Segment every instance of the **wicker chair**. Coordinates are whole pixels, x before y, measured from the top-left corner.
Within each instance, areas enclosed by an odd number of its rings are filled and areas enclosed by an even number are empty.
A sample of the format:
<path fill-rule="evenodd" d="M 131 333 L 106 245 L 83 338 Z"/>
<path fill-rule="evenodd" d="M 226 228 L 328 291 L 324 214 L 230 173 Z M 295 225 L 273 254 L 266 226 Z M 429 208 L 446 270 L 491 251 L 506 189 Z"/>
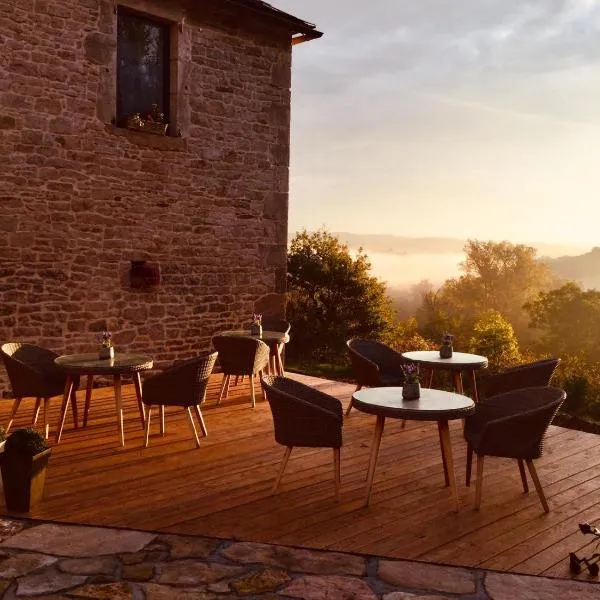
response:
<path fill-rule="evenodd" d="M 269 363 L 270 354 L 269 347 L 262 341 L 251 337 L 216 335 L 211 340 L 219 355 L 219 362 L 224 375 L 217 406 L 223 397 L 227 397 L 230 381 L 232 375 L 239 376 L 249 375 L 253 409 L 256 404 L 254 382 L 254 376 L 266 369 Z"/>
<path fill-rule="evenodd" d="M 484 402 L 488 398 L 511 391 L 529 387 L 548 386 L 556 369 L 560 362 L 559 358 L 541 360 L 517 366 L 496 374 L 482 376 L 477 382 L 479 401 Z M 466 486 L 470 485 L 473 451 L 468 444 L 467 453 Z"/>
<path fill-rule="evenodd" d="M 278 487 L 293 447 L 307 447 L 332 448 L 334 456 L 335 490 L 336 500 L 339 500 L 341 477 L 340 449 L 342 445 L 343 411 L 341 402 L 337 399 L 299 382 L 280 376 L 267 376 L 260 379 L 270 406 L 273 418 L 276 442 L 287 447 L 272 490 L 274 494 Z"/>
<path fill-rule="evenodd" d="M 515 390 L 498 395 L 477 404 L 473 415 L 466 418 L 465 435 L 470 446 L 477 453 L 476 510 L 481 504 L 484 456 L 495 456 L 517 459 L 524 491 L 529 492 L 524 466 L 525 461 L 545 512 L 550 511 L 532 460 L 542 455 L 544 438 L 546 431 L 566 396 L 565 392 L 560 388 L 539 386 Z"/>
<path fill-rule="evenodd" d="M 270 351 L 270 367 L 272 373 L 277 373 L 279 367 L 279 374 L 284 375 L 284 363 L 283 359 L 284 355 L 285 344 L 282 343 L 278 344 L 274 342 L 268 344 Z M 290 323 L 286 320 L 264 315 L 262 318 L 262 326 L 264 330 L 281 332 L 288 334 L 291 327 Z"/>
<path fill-rule="evenodd" d="M 208 383 L 216 361 L 217 353 L 213 353 L 202 355 L 189 360 L 178 363 L 159 374 L 144 381 L 142 385 L 142 401 L 149 408 L 146 412 L 145 437 L 145 448 L 149 442 L 151 414 L 152 406 L 157 405 L 161 407 L 161 432 L 165 433 L 162 421 L 165 406 L 179 406 L 186 410 L 197 447 L 201 447 L 194 421 L 192 410 L 194 410 L 204 436 L 208 435 L 200 406 L 204 402 Z"/>
<path fill-rule="evenodd" d="M 402 386 L 404 382 L 404 377 L 401 365 L 408 362 L 397 352 L 388 346 L 375 340 L 356 338 L 350 340 L 346 343 L 357 385 L 356 390 L 360 390 L 363 386 L 372 387 Z M 352 406 L 351 402 L 346 411 L 346 416 L 350 413 Z"/>
<path fill-rule="evenodd" d="M 482 399 L 510 391 L 527 387 L 545 386 L 549 385 L 554 373 L 560 362 L 560 358 L 552 358 L 519 365 L 496 374 L 486 374 L 478 378 L 477 385 L 479 398 Z"/>
<path fill-rule="evenodd" d="M 55 365 L 54 360 L 59 355 L 50 350 L 28 343 L 13 342 L 3 344 L 0 348 L 0 354 L 3 360 L 15 398 L 6 430 L 7 434 L 13 423 L 16 413 L 23 398 L 28 397 L 36 398 L 36 402 L 32 422 L 33 426 L 37 423 L 42 397 L 44 401 L 44 424 L 45 438 L 49 437 L 48 406 L 51 397 L 64 395 L 67 376 Z M 75 377 L 74 382 L 71 401 L 75 426 L 77 426 L 76 390 L 79 386 L 79 378 Z"/>

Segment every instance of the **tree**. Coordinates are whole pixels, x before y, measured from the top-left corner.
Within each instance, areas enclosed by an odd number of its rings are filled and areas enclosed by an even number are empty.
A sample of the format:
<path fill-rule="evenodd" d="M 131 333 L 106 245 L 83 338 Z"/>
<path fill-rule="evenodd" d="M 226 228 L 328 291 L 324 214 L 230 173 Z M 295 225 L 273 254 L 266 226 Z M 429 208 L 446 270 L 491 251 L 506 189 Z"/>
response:
<path fill-rule="evenodd" d="M 294 341 L 287 350 L 290 357 L 303 361 L 307 359 L 337 363 L 345 363 L 347 355 L 345 341 L 352 337 L 374 337 L 390 343 L 399 333 L 390 300 L 387 296 L 385 284 L 369 274 L 371 264 L 361 248 L 354 258 L 345 244 L 324 229 L 310 233 L 304 230 L 295 235 L 290 244 L 288 255 L 288 286 L 287 317 L 292 326 Z"/>
<path fill-rule="evenodd" d="M 526 309 L 530 317 L 530 326 L 542 332 L 539 342 L 540 350 L 552 353 L 557 356 L 573 355 L 582 357 L 583 361 L 592 362 L 600 361 L 600 291 L 594 290 L 584 291 L 576 282 L 569 282 L 548 292 L 542 292 L 532 301 L 526 304 Z"/>
<path fill-rule="evenodd" d="M 469 344 L 469 351 L 487 357 L 492 370 L 500 370 L 517 364 L 520 360 L 519 345 L 512 325 L 497 311 L 489 310 L 474 324 L 472 337 Z"/>

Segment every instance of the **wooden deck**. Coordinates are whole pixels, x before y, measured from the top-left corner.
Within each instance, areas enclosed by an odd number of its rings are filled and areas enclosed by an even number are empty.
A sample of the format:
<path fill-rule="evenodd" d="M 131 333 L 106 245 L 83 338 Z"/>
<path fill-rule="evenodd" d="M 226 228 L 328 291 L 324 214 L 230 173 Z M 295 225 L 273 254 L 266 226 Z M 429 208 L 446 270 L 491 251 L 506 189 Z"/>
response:
<path fill-rule="evenodd" d="M 375 418 L 355 411 L 345 421 L 342 455 L 342 493 L 339 505 L 334 500 L 332 451 L 324 449 L 294 449 L 278 494 L 269 493 L 283 449 L 274 442 L 269 404 L 261 400 L 253 411 L 246 384 L 232 387 L 230 398 L 215 408 L 221 375 L 213 375 L 204 412 L 209 435 L 196 450 L 184 411 L 167 412 L 165 437 L 153 429 L 149 448 L 145 448 L 132 385 L 124 387 L 126 448 L 119 446 L 112 388 L 95 389 L 88 429 L 74 429 L 68 420 L 61 443 L 53 449 L 44 501 L 28 515 L 37 519 L 193 534 L 357 552 L 442 563 L 569 578 L 567 555 L 572 551 L 592 552 L 591 540 L 578 532 L 578 522 L 600 520 L 600 436 L 552 426 L 545 456 L 536 464 L 552 511 L 544 515 L 534 490 L 523 495 L 516 463 L 501 459 L 487 459 L 482 510 L 473 510 L 474 488 L 464 487 L 465 453 L 460 422 L 450 423 L 462 509 L 456 514 L 449 489 L 444 487 L 437 429 L 435 423 L 408 422 L 404 431 L 398 422 L 386 421 L 371 506 L 364 509 L 365 478 Z M 296 376 L 340 398 L 346 406 L 354 386 Z M 16 426 L 28 425 L 34 401 L 26 400 L 18 411 Z M 0 403 L 0 422 L 6 423 L 11 402 Z M 57 421 L 59 400 L 55 399 L 51 415 L 52 432 Z"/>

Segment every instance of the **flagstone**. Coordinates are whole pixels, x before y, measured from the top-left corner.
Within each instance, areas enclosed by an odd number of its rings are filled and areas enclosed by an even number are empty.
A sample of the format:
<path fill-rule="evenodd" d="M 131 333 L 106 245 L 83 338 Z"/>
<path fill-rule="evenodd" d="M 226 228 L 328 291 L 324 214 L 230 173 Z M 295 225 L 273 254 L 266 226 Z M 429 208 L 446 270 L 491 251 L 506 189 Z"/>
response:
<path fill-rule="evenodd" d="M 82 558 L 64 559 L 58 565 L 59 569 L 67 573 L 86 575 L 110 575 L 114 573 L 118 564 L 116 558 L 111 556 L 104 557 Z"/>
<path fill-rule="evenodd" d="M 166 584 L 188 586 L 197 586 L 204 583 L 211 583 L 227 577 L 232 577 L 240 574 L 245 569 L 238 567 L 214 563 L 202 563 L 190 560 L 183 560 L 165 564 L 158 579 L 159 583 Z"/>
<path fill-rule="evenodd" d="M 492 600 L 512 600 L 516 599 L 523 600 L 564 600 L 600 600 L 600 585 L 595 582 L 591 583 L 503 573 L 490 573 L 485 576 L 484 587 Z"/>
<path fill-rule="evenodd" d="M 0 578 L 4 578 L 9 579 L 24 576 L 36 570 L 50 566 L 59 560 L 55 557 L 34 553 L 22 553 L 13 555 L 0 563 Z"/>
<path fill-rule="evenodd" d="M 377 600 L 377 597 L 373 591 L 366 582 L 359 578 L 334 575 L 328 576 L 323 576 L 307 575 L 294 580 L 280 592 L 281 595 L 306 600 L 355 600 Z"/>
<path fill-rule="evenodd" d="M 379 560 L 378 575 L 380 579 L 395 586 L 401 587 L 422 589 L 430 592 L 459 593 L 466 594 L 475 592 L 476 586 L 474 573 L 466 569 L 409 561 L 403 561 Z"/>
<path fill-rule="evenodd" d="M 224 600 L 223 595 L 218 595 L 199 589 L 189 589 L 175 588 L 167 586 L 150 583 L 143 586 L 146 596 L 146 600 Z"/>
<path fill-rule="evenodd" d="M 267 568 L 258 572 L 253 573 L 246 577 L 232 581 L 230 586 L 239 594 L 245 595 L 258 594 L 270 591 L 274 591 L 283 584 L 288 582 L 291 579 L 285 570 L 276 570 Z"/>
<path fill-rule="evenodd" d="M 86 581 L 86 576 L 69 574 L 53 569 L 48 569 L 22 577 L 17 580 L 17 596 L 29 596 L 52 593 L 62 591 L 80 585 Z"/>
<path fill-rule="evenodd" d="M 296 572 L 318 574 L 363 575 L 365 571 L 365 562 L 363 558 L 358 556 L 336 552 L 326 552 L 247 542 L 241 542 L 233 544 L 222 551 L 222 555 L 233 561 L 245 564 L 262 563 Z"/>
<path fill-rule="evenodd" d="M 210 538 L 187 536 L 165 535 L 158 539 L 167 543 L 170 548 L 170 558 L 173 560 L 187 558 L 207 558 L 217 548 L 218 541 Z"/>
<path fill-rule="evenodd" d="M 126 580 L 141 581 L 149 581 L 154 575 L 154 565 L 145 563 L 144 564 L 130 565 L 126 565 L 123 567 L 121 577 Z"/>
<path fill-rule="evenodd" d="M 152 541 L 157 535 L 138 531 L 91 527 L 48 524 L 43 524 L 26 529 L 2 542 L 0 546 L 4 547 L 35 551 L 59 556 L 78 557 L 87 557 L 139 551 Z"/>
<path fill-rule="evenodd" d="M 90 584 L 71 590 L 67 594 L 69 598 L 82 598 L 96 600 L 133 600 L 133 591 L 131 586 L 125 582 L 113 582 L 115 583 L 94 584 Z"/>

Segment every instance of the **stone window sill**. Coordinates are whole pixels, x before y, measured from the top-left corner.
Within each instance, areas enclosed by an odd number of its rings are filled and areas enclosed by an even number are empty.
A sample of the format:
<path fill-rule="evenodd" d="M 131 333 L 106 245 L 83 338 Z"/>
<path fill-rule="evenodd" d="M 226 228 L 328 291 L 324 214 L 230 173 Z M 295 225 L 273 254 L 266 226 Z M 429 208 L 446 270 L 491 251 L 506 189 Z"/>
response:
<path fill-rule="evenodd" d="M 158 149 L 159 150 L 178 151 L 183 152 L 187 150 L 187 140 L 181 137 L 161 136 L 149 133 L 139 132 L 124 128 L 118 127 L 111 124 L 106 126 L 106 129 L 109 134 L 127 138 L 127 140 L 136 145 L 141 147 Z"/>

